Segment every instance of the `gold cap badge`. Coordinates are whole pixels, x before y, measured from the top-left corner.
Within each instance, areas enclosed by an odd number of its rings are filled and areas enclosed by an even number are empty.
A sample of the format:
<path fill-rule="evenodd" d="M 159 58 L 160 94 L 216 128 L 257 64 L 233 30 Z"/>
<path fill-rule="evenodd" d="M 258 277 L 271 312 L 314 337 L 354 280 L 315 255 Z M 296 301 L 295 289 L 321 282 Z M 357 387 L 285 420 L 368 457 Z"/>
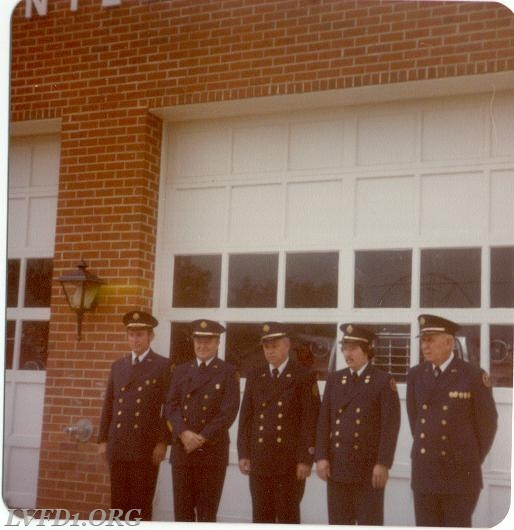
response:
<path fill-rule="evenodd" d="M 203 321 L 200 323 L 200 327 L 203 329 L 205 329 L 207 326 L 207 322 Z"/>

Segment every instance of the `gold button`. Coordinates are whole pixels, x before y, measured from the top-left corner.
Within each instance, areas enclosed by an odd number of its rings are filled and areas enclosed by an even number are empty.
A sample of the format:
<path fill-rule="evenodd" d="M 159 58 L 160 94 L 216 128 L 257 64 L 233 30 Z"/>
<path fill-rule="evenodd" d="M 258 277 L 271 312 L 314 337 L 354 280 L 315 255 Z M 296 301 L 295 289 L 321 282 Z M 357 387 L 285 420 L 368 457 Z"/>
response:
<path fill-rule="evenodd" d="M 448 406 L 446 405 L 445 405 L 442 407 L 444 411 L 447 411 L 448 410 Z"/>
<path fill-rule="evenodd" d="M 125 391 L 125 387 L 123 387 L 125 386 L 121 387 L 121 391 L 124 392 Z"/>
<path fill-rule="evenodd" d="M 338 441 L 335 445 L 336 448 L 339 448 L 340 447 L 340 443 Z"/>
<path fill-rule="evenodd" d="M 263 407 L 266 407 L 266 402 L 264 402 L 260 405 Z"/>
<path fill-rule="evenodd" d="M 421 448 L 420 452 L 421 454 L 425 454 L 426 453 L 426 449 L 425 448 Z"/>
<path fill-rule="evenodd" d="M 118 401 L 119 403 L 123 403 L 123 398 L 119 398 Z"/>
<path fill-rule="evenodd" d="M 423 418 L 421 418 L 420 422 L 423 424 L 427 423 L 425 422 L 427 421 Z"/>
<path fill-rule="evenodd" d="M 339 431 L 336 431 L 335 434 L 335 436 L 339 436 Z"/>
<path fill-rule="evenodd" d="M 281 402 L 283 401 L 280 401 L 276 404 L 280 407 L 281 407 L 283 403 Z"/>
<path fill-rule="evenodd" d="M 188 408 L 188 405 L 184 405 L 183 408 L 185 410 L 189 409 Z"/>
<path fill-rule="evenodd" d="M 353 448 L 355 450 L 359 449 L 359 446 L 358 445 L 354 445 Z"/>
<path fill-rule="evenodd" d="M 355 422 L 356 424 L 360 424 L 361 422 L 358 418 Z"/>
<path fill-rule="evenodd" d="M 441 440 L 445 441 L 447 440 L 447 436 L 446 435 L 442 435 L 441 438 Z"/>
<path fill-rule="evenodd" d="M 259 427 L 260 432 L 261 431 L 265 430 L 264 429 L 264 428 L 261 424 Z"/>
<path fill-rule="evenodd" d="M 360 413 L 361 411 L 361 409 L 360 408 L 356 408 L 356 413 Z"/>
<path fill-rule="evenodd" d="M 138 424 L 134 424 L 134 429 L 137 429 L 139 427 Z"/>
<path fill-rule="evenodd" d="M 191 394 L 187 394 L 186 397 L 188 399 L 192 398 L 191 397 Z"/>
<path fill-rule="evenodd" d="M 281 425 L 277 425 L 276 430 L 281 431 L 282 430 L 282 426 Z"/>
<path fill-rule="evenodd" d="M 136 403 L 141 403 L 141 398 L 137 398 L 136 401 Z"/>
<path fill-rule="evenodd" d="M 260 417 L 262 420 L 264 418 L 264 414 L 260 414 L 259 418 Z"/>
<path fill-rule="evenodd" d="M 155 383 L 156 385 L 157 380 L 155 377 L 152 381 L 154 385 Z"/>
<path fill-rule="evenodd" d="M 338 425 L 340 424 L 340 419 L 337 419 L 335 423 Z"/>
<path fill-rule="evenodd" d="M 119 429 L 121 427 L 121 423 L 118 423 L 116 427 Z"/>
<path fill-rule="evenodd" d="M 204 411 L 208 409 L 207 408 L 206 406 L 202 406 L 202 410 Z"/>
<path fill-rule="evenodd" d="M 429 407 L 425 404 L 423 404 L 422 407 L 423 410 L 427 410 L 428 408 Z"/>
<path fill-rule="evenodd" d="M 140 416 L 140 412 L 138 411 L 136 411 L 135 414 L 136 417 Z"/>
<path fill-rule="evenodd" d="M 276 416 L 280 419 L 283 418 L 283 414 L 281 413 L 280 413 Z"/>
<path fill-rule="evenodd" d="M 206 420 L 202 419 L 201 422 L 203 424 L 207 423 L 206 422 Z"/>
<path fill-rule="evenodd" d="M 263 438 L 259 438 L 258 441 L 259 443 L 263 443 Z"/>
<path fill-rule="evenodd" d="M 425 433 L 421 433 L 420 436 L 421 439 L 424 439 L 425 437 Z"/>
<path fill-rule="evenodd" d="M 282 438 L 279 437 L 276 439 L 277 443 L 281 443 L 282 442 Z"/>
<path fill-rule="evenodd" d="M 343 410 L 341 407 L 338 411 L 339 414 L 342 414 Z"/>
<path fill-rule="evenodd" d="M 150 384 L 150 380 L 148 378 L 146 381 L 145 379 L 145 384 L 148 385 Z"/>
<path fill-rule="evenodd" d="M 354 435 L 355 438 L 358 438 L 359 437 L 359 433 L 357 432 L 355 432 Z"/>
<path fill-rule="evenodd" d="M 140 391 L 142 391 L 143 387 L 141 386 L 139 386 L 137 390 Z"/>
<path fill-rule="evenodd" d="M 204 399 L 208 399 L 209 398 L 208 394 L 205 394 L 204 397 Z"/>
<path fill-rule="evenodd" d="M 122 414 L 122 411 L 121 410 L 117 412 L 117 414 L 118 416 Z"/>
<path fill-rule="evenodd" d="M 442 420 L 441 423 L 444 427 L 447 423 L 447 421 L 446 420 Z"/>
<path fill-rule="evenodd" d="M 446 451 L 441 451 L 441 456 L 446 456 Z"/>

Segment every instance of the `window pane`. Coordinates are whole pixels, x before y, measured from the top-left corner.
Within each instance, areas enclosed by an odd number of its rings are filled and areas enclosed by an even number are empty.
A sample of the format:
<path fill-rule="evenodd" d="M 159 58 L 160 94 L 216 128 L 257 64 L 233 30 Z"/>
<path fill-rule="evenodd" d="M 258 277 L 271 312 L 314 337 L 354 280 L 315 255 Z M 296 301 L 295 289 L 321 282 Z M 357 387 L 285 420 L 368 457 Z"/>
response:
<path fill-rule="evenodd" d="M 20 278 L 20 259 L 8 259 L 8 268 L 7 291 L 7 307 L 17 307 L 18 305 L 19 282 Z"/>
<path fill-rule="evenodd" d="M 513 387 L 513 356 L 514 334 L 514 326 L 506 325 L 490 325 L 490 370 L 492 383 L 494 386 Z"/>
<path fill-rule="evenodd" d="M 337 349 L 336 340 L 337 328 L 337 324 L 312 324 L 297 323 L 293 324 L 288 324 L 291 335 L 291 357 L 296 359 L 299 363 L 307 367 L 310 371 L 315 373 L 318 380 L 327 380 L 327 374 L 335 369 Z"/>
<path fill-rule="evenodd" d="M 173 322 L 171 324 L 170 357 L 171 361 L 175 366 L 191 360 L 195 358 L 194 354 L 193 345 L 191 338 L 191 327 L 189 323 Z"/>
<path fill-rule="evenodd" d="M 285 306 L 289 308 L 322 307 L 337 307 L 338 275 L 338 252 L 327 252 L 325 253 L 297 253 L 287 255 L 286 264 L 286 281 Z"/>
<path fill-rule="evenodd" d="M 421 307 L 480 307 L 480 280 L 481 274 L 480 249 L 430 249 L 421 251 Z"/>
<path fill-rule="evenodd" d="M 45 369 L 46 365 L 49 327 L 49 321 L 24 321 L 22 324 L 22 333 L 20 359 L 20 368 L 28 370 L 38 370 Z"/>
<path fill-rule="evenodd" d="M 491 248 L 491 307 L 514 307 L 514 247 L 508 248 Z"/>
<path fill-rule="evenodd" d="M 374 344 L 375 354 L 373 364 L 377 367 L 389 373 L 395 377 L 396 382 L 405 382 L 410 363 L 410 326 L 407 324 L 362 324 L 373 331 L 377 337 Z"/>
<path fill-rule="evenodd" d="M 456 345 L 454 352 L 460 357 L 476 366 L 480 366 L 480 326 L 476 325 L 466 325 L 461 327 L 456 334 Z"/>
<path fill-rule="evenodd" d="M 203 255 L 201 256 L 176 256 L 174 264 L 173 299 L 173 307 L 218 307 L 220 298 L 221 255 Z"/>
<path fill-rule="evenodd" d="M 6 334 L 5 341 L 6 339 L 5 350 L 5 369 L 12 369 L 13 367 L 14 344 L 15 336 L 15 321 L 6 321 Z"/>
<path fill-rule="evenodd" d="M 24 307 L 50 307 L 51 290 L 53 266 L 52 259 L 27 259 L 26 279 L 24 303 Z"/>
<path fill-rule="evenodd" d="M 230 255 L 229 262 L 228 303 L 228 307 L 275 307 L 277 298 L 278 254 L 245 254 L 243 255 Z"/>
<path fill-rule="evenodd" d="M 237 367 L 242 377 L 246 377 L 250 369 L 265 362 L 263 351 L 260 343 L 261 323 L 228 323 L 226 327 L 226 344 L 225 359 L 232 364 Z"/>
<path fill-rule="evenodd" d="M 411 250 L 404 251 L 358 251 L 355 255 L 355 285 L 354 300 L 355 307 L 410 307 L 411 299 Z"/>

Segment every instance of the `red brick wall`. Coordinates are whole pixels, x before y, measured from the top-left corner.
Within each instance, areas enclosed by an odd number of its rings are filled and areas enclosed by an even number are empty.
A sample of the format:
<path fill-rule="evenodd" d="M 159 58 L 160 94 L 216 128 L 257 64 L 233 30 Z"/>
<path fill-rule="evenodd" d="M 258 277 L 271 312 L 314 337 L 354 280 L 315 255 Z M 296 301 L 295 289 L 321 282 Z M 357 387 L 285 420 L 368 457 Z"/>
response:
<path fill-rule="evenodd" d="M 12 60 L 11 121 L 60 118 L 62 143 L 55 257 L 55 277 L 73 268 L 82 256 L 93 272 L 106 279 L 96 311 L 85 315 L 82 343 L 75 340 L 76 324 L 56 284 L 52 298 L 49 353 L 41 453 L 38 507 L 64 508 L 87 515 L 91 509 L 108 506 L 109 490 L 106 466 L 97 458 L 95 445 L 72 442 L 62 429 L 82 417 L 92 418 L 97 426 L 108 367 L 127 348 L 119 315 L 135 306 L 150 308 L 152 302 L 161 123 L 148 112 L 155 107 L 304 92 L 514 70 L 514 16 L 504 5 L 491 3 L 316 0 L 124 0 L 121 6 L 102 9 L 100 0 L 80 0 L 77 13 L 69 11 L 70 0 L 48 0 L 48 15 L 25 20 L 23 1 L 15 11 L 12 26 Z"/>

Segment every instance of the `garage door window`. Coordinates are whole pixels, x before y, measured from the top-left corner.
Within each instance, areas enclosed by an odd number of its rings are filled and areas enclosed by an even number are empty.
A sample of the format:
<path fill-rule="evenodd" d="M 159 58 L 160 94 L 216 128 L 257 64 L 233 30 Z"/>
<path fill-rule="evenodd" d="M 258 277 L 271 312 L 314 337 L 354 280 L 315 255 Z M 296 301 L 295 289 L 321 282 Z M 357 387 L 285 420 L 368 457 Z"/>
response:
<path fill-rule="evenodd" d="M 514 307 L 514 247 L 491 248 L 491 307 L 496 308 L 510 308 Z"/>
<path fill-rule="evenodd" d="M 219 307 L 220 299 L 221 255 L 186 255 L 184 256 L 175 256 L 174 264 L 173 287 L 172 307 L 196 307 L 200 308 L 215 307 Z"/>

